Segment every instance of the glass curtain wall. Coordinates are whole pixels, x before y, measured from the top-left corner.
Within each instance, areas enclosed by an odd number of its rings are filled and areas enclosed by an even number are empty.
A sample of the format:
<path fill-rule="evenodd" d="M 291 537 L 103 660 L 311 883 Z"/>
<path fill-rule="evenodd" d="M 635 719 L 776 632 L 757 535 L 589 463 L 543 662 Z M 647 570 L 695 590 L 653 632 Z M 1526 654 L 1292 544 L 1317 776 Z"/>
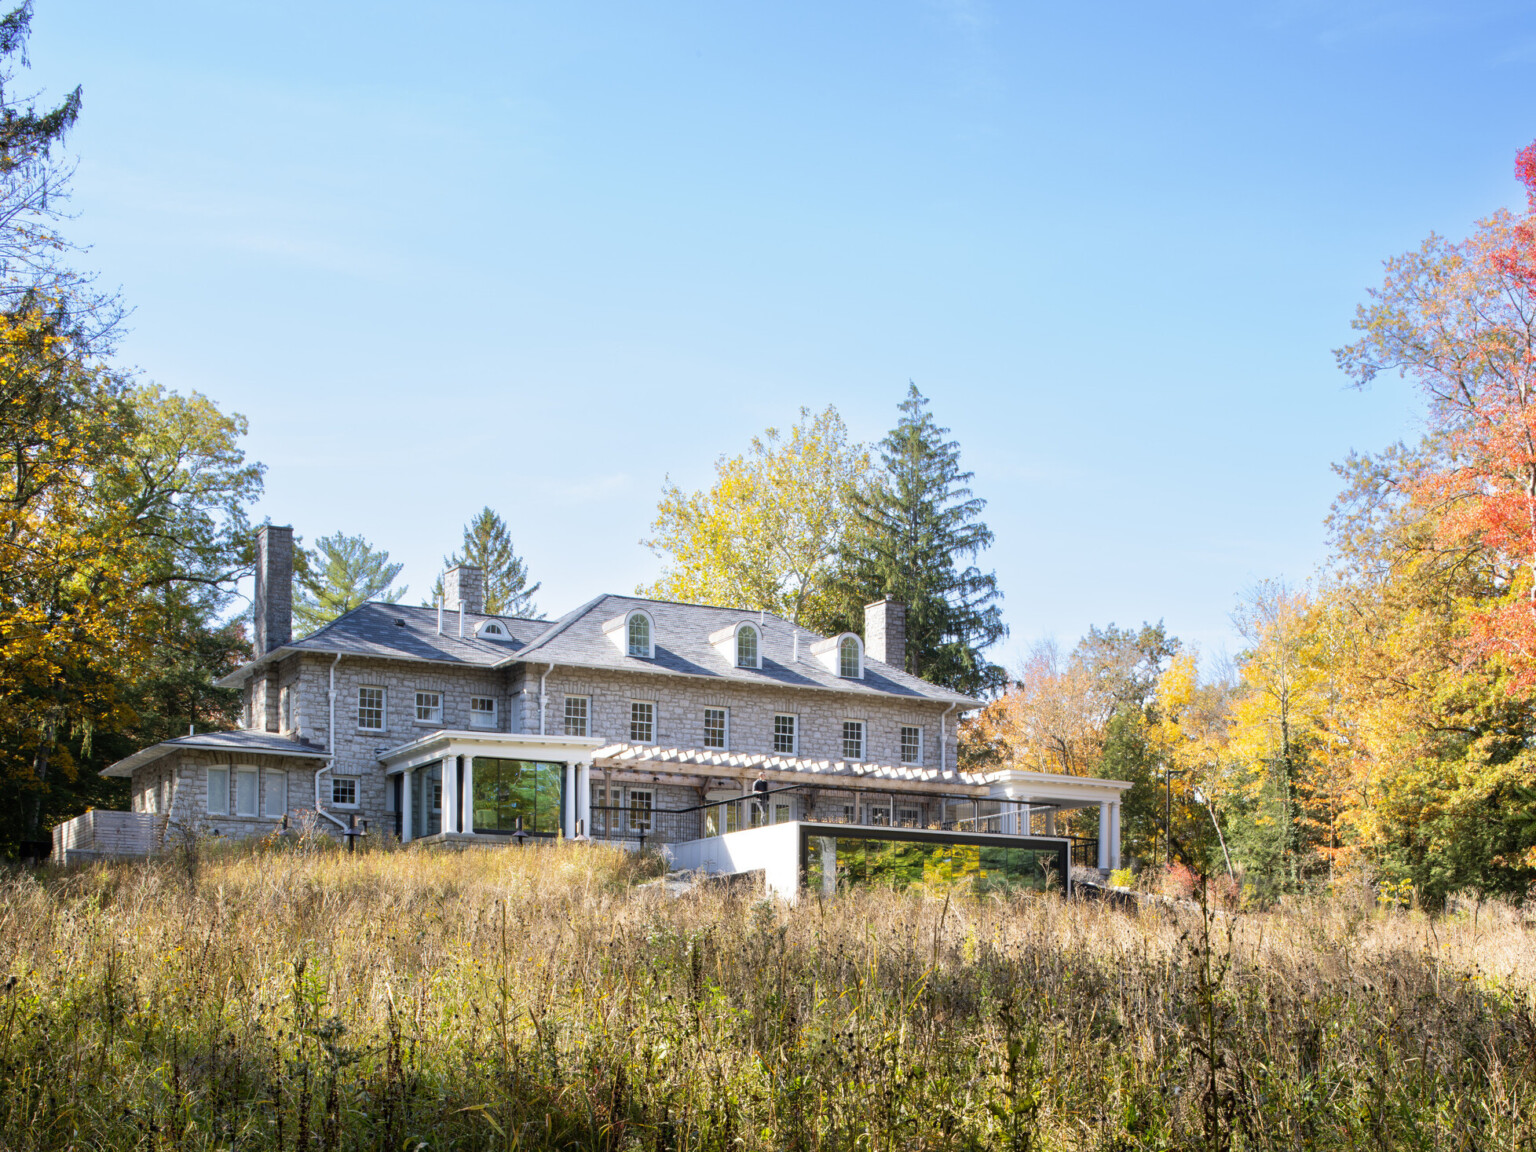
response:
<path fill-rule="evenodd" d="M 832 894 L 854 885 L 878 885 L 900 890 L 915 886 L 937 891 L 965 888 L 978 895 L 994 892 L 1061 890 L 1064 884 L 1059 851 L 1050 849 L 904 841 L 887 839 L 809 835 L 806 854 L 806 885 L 812 891 Z"/>
<path fill-rule="evenodd" d="M 564 765 L 560 763 L 481 757 L 473 759 L 474 794 L 473 807 L 474 830 L 478 833 L 512 833 L 517 827 L 517 819 L 521 817 L 523 831 L 534 834 L 555 835 L 560 831 Z"/>

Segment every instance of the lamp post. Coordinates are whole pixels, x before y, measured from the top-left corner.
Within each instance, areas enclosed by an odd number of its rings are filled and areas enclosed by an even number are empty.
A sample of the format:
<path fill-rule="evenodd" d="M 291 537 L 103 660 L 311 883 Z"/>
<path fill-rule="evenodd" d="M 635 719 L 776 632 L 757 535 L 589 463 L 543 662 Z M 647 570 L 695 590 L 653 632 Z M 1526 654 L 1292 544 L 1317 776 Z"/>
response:
<path fill-rule="evenodd" d="M 1165 865 L 1171 865 L 1171 780 L 1176 775 L 1181 776 L 1185 774 L 1185 770 L 1179 770 L 1168 767 L 1165 771 Z"/>

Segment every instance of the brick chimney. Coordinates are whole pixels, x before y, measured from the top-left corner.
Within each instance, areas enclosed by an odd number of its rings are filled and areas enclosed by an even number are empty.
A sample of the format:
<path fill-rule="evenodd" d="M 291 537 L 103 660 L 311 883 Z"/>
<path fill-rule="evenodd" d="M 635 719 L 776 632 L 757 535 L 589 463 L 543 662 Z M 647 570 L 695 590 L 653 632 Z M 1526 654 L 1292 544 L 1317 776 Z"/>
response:
<path fill-rule="evenodd" d="M 866 656 L 900 670 L 905 670 L 905 604 L 886 598 L 865 606 L 865 619 L 864 640 Z"/>
<path fill-rule="evenodd" d="M 461 564 L 448 568 L 443 576 L 444 592 L 444 610 L 457 611 L 462 603 L 465 612 L 472 615 L 484 615 L 484 574 L 482 569 L 474 565 Z"/>
<path fill-rule="evenodd" d="M 260 527 L 257 531 L 254 602 L 254 633 L 255 655 L 259 657 L 292 641 L 293 530 L 291 526 L 276 526 L 268 524 Z"/>

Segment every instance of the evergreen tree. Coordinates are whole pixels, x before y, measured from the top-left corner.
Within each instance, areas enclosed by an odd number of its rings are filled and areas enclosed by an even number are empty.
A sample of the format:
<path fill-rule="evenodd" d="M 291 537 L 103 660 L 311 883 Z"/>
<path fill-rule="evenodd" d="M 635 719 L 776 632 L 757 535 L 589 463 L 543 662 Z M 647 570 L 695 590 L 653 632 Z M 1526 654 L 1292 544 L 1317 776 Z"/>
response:
<path fill-rule="evenodd" d="M 375 548 L 361 535 L 349 536 L 339 532 L 318 539 L 314 548 L 306 550 L 302 563 L 295 564 L 300 592 L 292 609 L 297 633 L 312 632 L 369 601 L 397 603 L 408 589 L 389 590 L 404 564 L 389 562 L 389 552 Z"/>
<path fill-rule="evenodd" d="M 998 689 L 1005 683 L 1004 669 L 984 659 L 984 651 L 1006 635 L 995 573 L 983 573 L 971 562 L 992 543 L 993 533 L 979 517 L 986 501 L 973 496 L 968 485 L 974 475 L 960 469 L 958 442 L 945 439 L 948 429 L 937 426 L 920 391 L 911 384 L 897 425 L 878 446 L 882 467 L 868 490 L 855 496 L 853 528 L 844 541 L 842 560 L 845 609 L 850 622 L 861 621 L 861 606 L 885 596 L 906 604 L 906 672 L 968 694 Z"/>
<path fill-rule="evenodd" d="M 517 555 L 506 524 L 496 512 L 486 506 L 464 527 L 461 550 L 444 559 L 445 569 L 463 563 L 482 568 L 485 584 L 485 610 L 486 614 L 538 619 L 540 614 L 532 598 L 541 588 L 541 582 L 528 586 L 527 563 Z M 443 582 L 440 576 L 434 587 L 434 601 L 444 594 Z"/>

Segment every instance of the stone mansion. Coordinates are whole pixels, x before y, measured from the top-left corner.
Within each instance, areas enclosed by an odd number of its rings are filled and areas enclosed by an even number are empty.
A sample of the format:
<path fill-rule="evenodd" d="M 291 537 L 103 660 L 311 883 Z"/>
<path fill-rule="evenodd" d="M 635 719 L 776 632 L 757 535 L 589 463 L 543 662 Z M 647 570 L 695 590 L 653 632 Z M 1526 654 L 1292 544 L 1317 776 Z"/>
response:
<path fill-rule="evenodd" d="M 434 608 L 369 602 L 305 637 L 292 636 L 292 529 L 267 525 L 258 532 L 253 659 L 219 683 L 243 691 L 243 724 L 237 731 L 189 734 L 142 750 L 105 769 L 103 774 L 131 778 L 133 811 L 220 836 L 264 835 L 286 819 L 316 821 L 338 833 L 364 825 L 408 841 L 593 837 L 641 844 L 728 833 L 749 823 L 815 820 L 883 827 L 988 829 L 1054 836 L 1057 809 L 1098 806 L 1103 833 L 1094 847 L 1100 869 L 1117 861 L 1121 783 L 1010 770 L 975 776 L 957 769 L 958 717 L 983 703 L 904 672 L 904 608 L 888 600 L 867 607 L 863 634 L 816 635 L 772 614 L 603 594 L 551 622 L 485 614 L 482 572 L 464 564 L 446 571 L 444 600 Z M 760 802 L 732 804 L 755 787 L 769 791 Z"/>

